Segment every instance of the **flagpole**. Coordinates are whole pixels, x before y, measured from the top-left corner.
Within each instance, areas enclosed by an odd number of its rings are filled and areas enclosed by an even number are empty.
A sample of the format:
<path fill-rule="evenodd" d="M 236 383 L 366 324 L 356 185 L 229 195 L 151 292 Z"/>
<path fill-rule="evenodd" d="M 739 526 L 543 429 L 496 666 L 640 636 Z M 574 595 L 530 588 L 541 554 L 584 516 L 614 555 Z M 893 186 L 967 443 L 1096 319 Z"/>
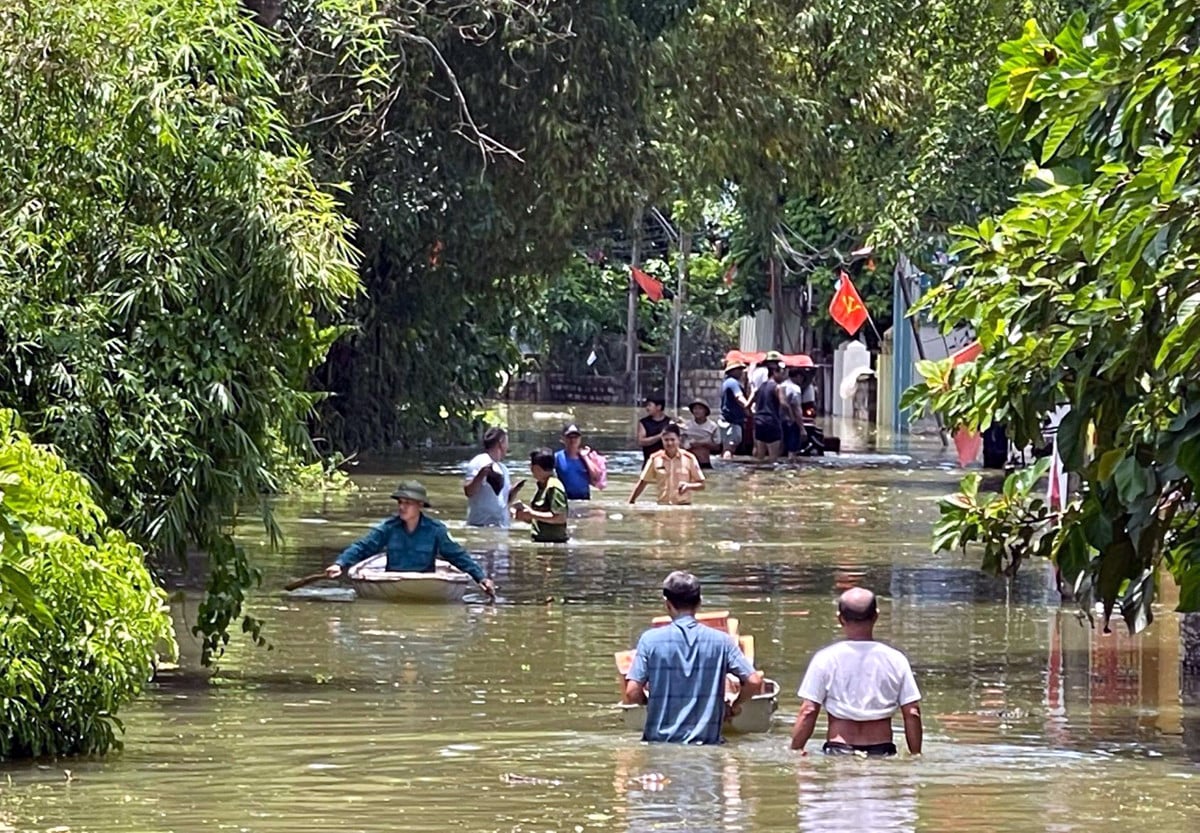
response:
<path fill-rule="evenodd" d="M 867 313 L 867 320 L 875 334 L 878 342 L 882 345 L 883 337 L 876 325 L 872 315 L 864 302 L 864 308 Z"/>

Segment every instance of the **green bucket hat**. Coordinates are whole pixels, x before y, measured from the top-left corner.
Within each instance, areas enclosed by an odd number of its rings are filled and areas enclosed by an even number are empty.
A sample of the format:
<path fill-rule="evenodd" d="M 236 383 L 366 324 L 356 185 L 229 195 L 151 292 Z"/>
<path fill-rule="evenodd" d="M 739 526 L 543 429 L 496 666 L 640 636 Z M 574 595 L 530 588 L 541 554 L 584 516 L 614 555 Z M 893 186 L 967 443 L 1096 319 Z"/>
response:
<path fill-rule="evenodd" d="M 763 364 L 774 363 L 783 363 L 783 356 L 778 351 L 772 350 L 766 353 Z"/>
<path fill-rule="evenodd" d="M 428 500 L 427 490 L 419 481 L 413 480 L 409 480 L 400 482 L 390 496 L 394 500 L 406 499 L 420 502 L 423 506 L 427 508 L 431 506 Z"/>

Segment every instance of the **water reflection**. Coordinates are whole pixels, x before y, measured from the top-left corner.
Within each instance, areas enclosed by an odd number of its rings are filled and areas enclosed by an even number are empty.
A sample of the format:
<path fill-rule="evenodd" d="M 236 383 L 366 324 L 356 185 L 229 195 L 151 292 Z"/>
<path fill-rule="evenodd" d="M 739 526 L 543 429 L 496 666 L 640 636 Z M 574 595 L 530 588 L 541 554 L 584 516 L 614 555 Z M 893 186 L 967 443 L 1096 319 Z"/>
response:
<path fill-rule="evenodd" d="M 1183 744 L 1191 760 L 1200 762 L 1200 676 L 1190 676 L 1184 678 L 1181 693 L 1181 703 L 1183 707 L 1183 714 L 1181 720 L 1181 728 Z"/>
<path fill-rule="evenodd" d="M 691 833 L 704 833 L 708 831 L 742 831 L 754 829 L 757 800 L 744 780 L 742 756 L 729 746 L 682 747 L 659 744 L 640 744 L 615 750 L 613 783 L 617 814 L 623 823 L 617 828 L 636 833 L 647 831 L 687 831 Z"/>
<path fill-rule="evenodd" d="M 836 757 L 830 757 L 797 767 L 798 805 L 798 830 L 802 833 L 831 833 L 835 831 L 892 831 L 904 833 L 915 830 L 918 820 L 917 773 L 911 764 L 897 759 L 883 760 Z"/>

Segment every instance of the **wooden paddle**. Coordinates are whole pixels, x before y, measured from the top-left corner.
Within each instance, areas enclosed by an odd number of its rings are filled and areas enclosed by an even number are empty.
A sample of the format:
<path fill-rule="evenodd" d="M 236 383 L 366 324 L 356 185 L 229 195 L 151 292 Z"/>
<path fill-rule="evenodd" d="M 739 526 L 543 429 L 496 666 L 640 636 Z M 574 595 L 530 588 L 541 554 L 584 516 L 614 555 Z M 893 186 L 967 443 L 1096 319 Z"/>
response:
<path fill-rule="evenodd" d="M 329 578 L 326 573 L 324 571 L 308 575 L 285 584 L 284 588 L 288 591 L 293 591 L 313 583 L 320 580 Z"/>

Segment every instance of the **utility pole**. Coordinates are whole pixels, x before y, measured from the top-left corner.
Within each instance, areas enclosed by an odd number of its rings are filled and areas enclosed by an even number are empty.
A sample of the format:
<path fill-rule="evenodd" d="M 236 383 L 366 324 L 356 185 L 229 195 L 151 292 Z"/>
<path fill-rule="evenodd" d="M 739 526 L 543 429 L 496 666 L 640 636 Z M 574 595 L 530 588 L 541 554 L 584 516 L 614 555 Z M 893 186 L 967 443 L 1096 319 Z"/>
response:
<path fill-rule="evenodd" d="M 799 353 L 811 355 L 813 346 L 810 324 L 811 288 L 811 273 L 804 275 L 804 282 L 800 289 L 800 338 Z"/>
<path fill-rule="evenodd" d="M 673 307 L 673 328 L 674 336 L 672 413 L 678 413 L 681 376 L 681 323 L 691 239 L 689 234 L 685 234 L 680 225 L 679 230 L 679 258 L 677 266 L 677 287 Z"/>
<path fill-rule="evenodd" d="M 630 271 L 628 281 L 626 358 L 626 383 L 629 395 L 633 395 L 638 385 L 634 378 L 637 348 L 637 320 L 638 286 L 633 277 L 632 269 L 640 267 L 640 248 L 644 213 L 644 209 L 639 202 L 632 224 L 631 233 L 631 246 Z"/>
<path fill-rule="evenodd" d="M 784 312 L 783 295 L 777 259 L 772 252 L 768 259 L 768 269 L 770 288 L 770 301 L 772 316 L 772 332 L 771 349 L 779 351 L 784 350 L 783 340 Z"/>

